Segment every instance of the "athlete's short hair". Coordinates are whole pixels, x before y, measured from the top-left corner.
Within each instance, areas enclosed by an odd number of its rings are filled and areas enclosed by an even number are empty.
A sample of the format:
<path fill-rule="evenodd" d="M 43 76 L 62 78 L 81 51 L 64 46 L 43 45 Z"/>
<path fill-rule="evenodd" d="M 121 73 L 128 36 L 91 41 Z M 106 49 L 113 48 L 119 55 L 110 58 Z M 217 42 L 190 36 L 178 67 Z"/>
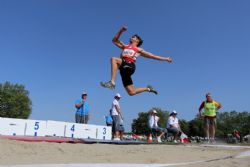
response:
<path fill-rule="evenodd" d="M 138 35 L 136 34 L 131 37 L 135 37 L 139 39 L 138 47 L 142 45 L 143 41 L 141 37 Z"/>

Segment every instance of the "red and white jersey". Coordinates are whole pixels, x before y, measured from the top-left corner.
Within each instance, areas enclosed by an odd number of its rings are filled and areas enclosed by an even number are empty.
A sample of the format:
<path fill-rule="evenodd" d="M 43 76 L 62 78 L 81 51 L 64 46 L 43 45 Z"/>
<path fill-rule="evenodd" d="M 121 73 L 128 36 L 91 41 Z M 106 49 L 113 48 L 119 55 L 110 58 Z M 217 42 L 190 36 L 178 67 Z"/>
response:
<path fill-rule="evenodd" d="M 133 45 L 125 45 L 125 46 L 121 54 L 121 57 L 125 60 L 131 62 L 135 62 L 137 57 L 139 56 L 138 51 L 140 50 L 136 47 L 131 46 Z"/>

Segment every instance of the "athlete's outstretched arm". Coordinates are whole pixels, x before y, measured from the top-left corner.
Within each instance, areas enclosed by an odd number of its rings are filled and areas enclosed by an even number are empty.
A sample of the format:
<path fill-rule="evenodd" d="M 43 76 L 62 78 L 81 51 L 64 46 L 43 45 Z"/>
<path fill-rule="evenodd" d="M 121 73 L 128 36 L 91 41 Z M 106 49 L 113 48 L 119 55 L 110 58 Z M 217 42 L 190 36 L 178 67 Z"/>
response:
<path fill-rule="evenodd" d="M 122 49 L 124 48 L 125 44 L 119 40 L 120 37 L 122 33 L 126 31 L 127 29 L 128 28 L 124 26 L 120 28 L 120 29 L 113 38 L 112 41 L 116 46 Z"/>
<path fill-rule="evenodd" d="M 155 55 L 142 49 L 140 49 L 139 52 L 141 55 L 142 56 L 144 57 L 153 59 L 163 61 L 172 62 L 172 58 L 168 57 L 164 57 Z"/>

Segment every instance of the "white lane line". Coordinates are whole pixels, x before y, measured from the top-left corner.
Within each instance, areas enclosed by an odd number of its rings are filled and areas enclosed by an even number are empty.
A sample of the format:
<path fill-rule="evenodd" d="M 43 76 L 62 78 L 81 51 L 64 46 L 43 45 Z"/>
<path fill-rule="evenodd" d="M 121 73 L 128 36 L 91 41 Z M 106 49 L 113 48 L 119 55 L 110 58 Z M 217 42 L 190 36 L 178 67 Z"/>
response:
<path fill-rule="evenodd" d="M 242 149 L 250 149 L 250 146 L 240 146 L 226 145 L 214 145 L 216 144 L 212 145 L 205 144 L 203 145 L 186 145 L 186 147 L 192 147 L 190 148 L 195 147 L 209 147 L 220 148 L 233 149 L 237 150 Z"/>
<path fill-rule="evenodd" d="M 21 165 L 0 165 L 0 167 L 167 167 L 174 166 L 187 165 L 200 163 L 216 161 L 221 160 L 233 158 L 250 157 L 250 151 L 244 151 L 235 156 L 228 156 L 217 158 L 206 160 L 195 161 L 178 163 L 160 164 L 100 164 L 102 163 L 96 164 L 39 164 Z"/>
<path fill-rule="evenodd" d="M 167 164 L 32 164 L 30 165 L 14 165 L 0 166 L 1 167 L 162 167 L 166 165 Z"/>
<path fill-rule="evenodd" d="M 204 160 L 189 162 L 176 163 L 164 164 L 39 164 L 21 165 L 11 165 L 1 166 L 0 164 L 0 167 L 165 167 L 176 166 L 183 165 L 196 164 L 198 163 L 209 162 L 224 159 L 232 158 L 232 156 L 229 156 L 225 157 L 219 158 L 207 160 L 202 161 Z"/>
<path fill-rule="evenodd" d="M 250 149 L 250 146 L 242 146 L 228 145 L 202 145 L 200 146 L 209 147 L 213 147 L 226 148 L 230 148 L 241 149 L 245 149 L 243 148 L 247 149 Z"/>
<path fill-rule="evenodd" d="M 246 152 L 242 152 L 235 156 L 235 158 L 248 157 L 250 157 L 250 151 L 244 151 Z"/>

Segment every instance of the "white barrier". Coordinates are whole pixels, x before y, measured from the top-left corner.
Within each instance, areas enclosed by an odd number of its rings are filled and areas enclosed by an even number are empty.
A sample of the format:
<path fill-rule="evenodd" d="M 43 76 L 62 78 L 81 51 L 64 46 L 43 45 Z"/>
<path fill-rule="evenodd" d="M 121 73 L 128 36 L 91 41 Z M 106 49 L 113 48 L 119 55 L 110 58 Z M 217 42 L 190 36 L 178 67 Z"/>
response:
<path fill-rule="evenodd" d="M 26 123 L 24 119 L 16 119 L 6 118 L 2 118 L 0 123 L 0 127 L 1 131 L 0 129 L 2 135 L 14 135 L 12 136 L 19 135 L 25 135 Z"/>
<path fill-rule="evenodd" d="M 96 129 L 97 129 L 96 125 L 85 124 L 81 125 L 83 126 L 83 132 L 84 130 L 83 137 L 83 138 L 88 139 L 96 139 L 97 133 Z"/>
<path fill-rule="evenodd" d="M 26 120 L 26 128 L 25 135 L 28 136 L 46 136 L 47 132 L 47 121 L 35 120 Z"/>
<path fill-rule="evenodd" d="M 112 131 L 111 127 L 107 126 L 97 126 L 97 134 L 96 139 L 105 140 L 111 140 L 112 136 Z"/>
<path fill-rule="evenodd" d="M 8 118 L 1 118 L 0 116 L 0 135 L 20 135 L 25 136 L 23 135 L 30 136 L 53 136 L 64 137 L 79 138 L 92 139 L 111 140 L 112 135 L 111 128 L 111 127 L 86 124 L 82 124 L 65 122 L 56 121 L 48 120 L 49 121 L 35 120 L 16 119 Z"/>
<path fill-rule="evenodd" d="M 53 121 L 49 120 L 47 122 L 47 134 L 45 135 L 51 136 L 55 136 L 64 137 L 65 135 L 65 130 L 66 122 Z"/>
<path fill-rule="evenodd" d="M 80 138 L 96 139 L 107 140 L 111 140 L 112 135 L 111 132 L 111 127 L 104 126 L 100 126 L 88 124 L 84 124 L 70 123 L 66 123 L 65 137 Z"/>
<path fill-rule="evenodd" d="M 3 122 L 3 118 L 1 116 L 0 118 L 0 134 L 1 136 L 4 132 L 5 128 L 2 126 L 4 126 Z"/>
<path fill-rule="evenodd" d="M 84 129 L 83 124 L 73 123 L 66 123 L 65 133 L 65 137 L 78 138 L 84 138 Z"/>
<path fill-rule="evenodd" d="M 4 132 L 5 128 L 4 127 L 3 119 L 4 118 L 0 117 L 0 134 L 1 136 Z"/>

